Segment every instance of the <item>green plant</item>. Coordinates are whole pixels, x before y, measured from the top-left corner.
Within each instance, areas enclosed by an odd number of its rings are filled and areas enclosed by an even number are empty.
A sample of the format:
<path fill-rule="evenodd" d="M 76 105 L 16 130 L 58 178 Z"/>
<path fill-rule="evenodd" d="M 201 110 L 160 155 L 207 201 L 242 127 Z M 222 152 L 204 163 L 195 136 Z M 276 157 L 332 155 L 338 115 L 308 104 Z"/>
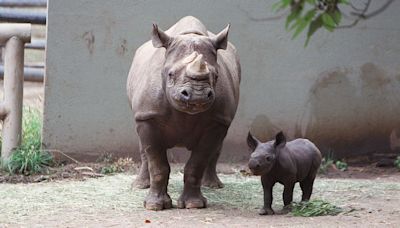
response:
<path fill-rule="evenodd" d="M 323 28 L 331 32 L 340 24 L 342 18 L 342 14 L 339 8 L 341 5 L 345 5 L 349 4 L 347 0 L 281 0 L 274 4 L 273 8 L 276 10 L 281 10 L 286 8 L 290 8 L 290 12 L 286 19 L 286 29 L 293 32 L 292 39 L 296 38 L 304 29 L 308 27 L 307 38 L 305 42 L 306 47 L 310 38 L 318 29 Z"/>
<path fill-rule="evenodd" d="M 335 164 L 338 170 L 339 169 L 341 171 L 346 171 L 348 167 L 348 164 L 346 162 L 338 160 Z"/>
<path fill-rule="evenodd" d="M 49 152 L 41 150 L 41 138 L 42 116 L 39 110 L 31 108 L 25 108 L 25 106 L 23 110 L 22 133 L 22 143 L 18 148 L 14 150 L 7 162 L 2 162 L 7 171 L 11 173 L 18 173 L 28 175 L 36 173 L 43 172 L 47 166 L 53 165 L 53 157 Z"/>
<path fill-rule="evenodd" d="M 399 169 L 400 171 L 400 156 L 398 156 L 396 160 L 394 162 L 395 167 Z"/>
<path fill-rule="evenodd" d="M 333 160 L 332 156 L 329 155 L 323 158 L 322 159 L 321 165 L 320 165 L 319 169 L 319 173 L 321 173 L 326 174 L 328 170 L 328 168 L 332 166 L 334 164 L 334 160 Z"/>
<path fill-rule="evenodd" d="M 306 47 L 312 35 L 317 31 L 322 28 L 326 29 L 327 31 L 331 32 L 339 28 L 350 28 L 358 24 L 359 21 L 368 19 L 377 15 L 387 9 L 394 0 L 388 0 L 377 9 L 370 11 L 371 3 L 372 0 L 364 0 L 363 2 L 348 0 L 278 0 L 273 6 L 274 11 L 279 11 L 288 9 L 285 28 L 293 33 L 292 38 L 294 39 L 308 27 L 306 39 L 305 44 Z M 346 24 L 342 23 L 342 18 L 344 17 L 351 21 Z M 344 11 L 350 11 L 345 14 Z"/>
<path fill-rule="evenodd" d="M 314 200 L 310 201 L 297 203 L 292 203 L 292 212 L 291 210 L 292 215 L 296 216 L 307 217 L 321 216 L 330 215 L 337 215 L 342 212 L 342 209 L 328 202 L 321 200 Z"/>
<path fill-rule="evenodd" d="M 14 151 L 9 160 L 7 164 L 8 171 L 13 174 L 17 173 L 21 174 L 28 175 L 44 172 L 46 167 L 53 165 L 53 158 L 50 153 L 46 151 L 38 150 L 32 145 L 29 147 L 22 146 Z"/>
<path fill-rule="evenodd" d="M 133 161 L 132 160 L 131 158 L 119 158 L 118 160 L 111 164 L 107 166 L 102 167 L 101 172 L 103 174 L 108 174 L 120 172 L 124 172 L 126 167 L 129 166 L 131 166 Z"/>

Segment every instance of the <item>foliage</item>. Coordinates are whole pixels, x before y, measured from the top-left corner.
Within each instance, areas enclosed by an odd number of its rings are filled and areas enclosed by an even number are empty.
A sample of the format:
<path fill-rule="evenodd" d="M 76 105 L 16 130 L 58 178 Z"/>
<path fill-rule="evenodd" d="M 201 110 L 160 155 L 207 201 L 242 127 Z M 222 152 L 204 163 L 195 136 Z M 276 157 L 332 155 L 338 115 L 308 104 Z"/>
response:
<path fill-rule="evenodd" d="M 9 160 L 7 164 L 8 171 L 13 174 L 17 173 L 21 174 L 28 175 L 44 172 L 45 168 L 53 164 L 53 158 L 51 154 L 46 151 L 38 150 L 32 144 L 30 147 L 22 146 L 14 151 Z"/>
<path fill-rule="evenodd" d="M 115 162 L 106 166 L 102 167 L 101 172 L 103 174 L 108 174 L 124 172 L 126 168 L 127 167 L 131 166 L 133 162 L 131 158 L 120 158 Z"/>
<path fill-rule="evenodd" d="M 330 215 L 337 215 L 342 212 L 342 209 L 328 202 L 321 200 L 314 200 L 310 201 L 297 203 L 292 203 L 292 212 L 291 210 L 292 215 L 296 216 L 307 217 L 321 216 Z"/>
<path fill-rule="evenodd" d="M 334 161 L 331 155 L 329 155 L 323 158 L 322 159 L 321 165 L 320 165 L 319 169 L 319 173 L 321 173 L 326 174 L 328 170 L 328 168 L 332 166 L 334 163 Z"/>
<path fill-rule="evenodd" d="M 331 32 L 335 30 L 340 24 L 342 19 L 342 14 L 339 8 L 342 5 L 347 5 L 350 3 L 346 0 L 280 0 L 274 4 L 273 8 L 277 11 L 285 9 L 290 7 L 290 12 L 286 19 L 286 29 L 293 32 L 292 39 L 296 38 L 302 31 L 308 27 L 307 37 L 305 43 L 306 47 L 311 37 L 318 29 L 323 28 Z"/>
<path fill-rule="evenodd" d="M 338 170 L 339 169 L 341 171 L 346 171 L 348 167 L 348 164 L 346 162 L 338 160 L 335 164 Z"/>
<path fill-rule="evenodd" d="M 395 161 L 394 160 L 395 167 L 399 169 L 400 171 L 400 157 L 399 155 Z"/>
<path fill-rule="evenodd" d="M 45 168 L 53 164 L 53 158 L 51 154 L 46 151 L 41 150 L 41 136 L 42 120 L 42 116 L 39 110 L 30 108 L 23 108 L 22 135 L 22 142 L 20 146 L 16 149 L 14 151 L 9 159 L 5 165 L 3 161 L 1 166 L 5 166 L 6 170 L 11 173 L 18 173 L 22 174 L 27 175 L 43 172 Z"/>

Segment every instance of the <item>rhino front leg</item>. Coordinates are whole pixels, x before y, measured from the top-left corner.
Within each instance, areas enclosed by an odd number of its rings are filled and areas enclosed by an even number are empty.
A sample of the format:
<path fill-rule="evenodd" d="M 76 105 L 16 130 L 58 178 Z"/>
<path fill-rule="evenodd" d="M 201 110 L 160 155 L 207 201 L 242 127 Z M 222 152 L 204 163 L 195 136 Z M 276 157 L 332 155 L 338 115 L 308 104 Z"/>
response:
<path fill-rule="evenodd" d="M 132 184 L 132 188 L 145 189 L 150 187 L 150 176 L 148 168 L 148 162 L 145 150 L 143 149 L 146 149 L 141 146 L 143 145 L 140 145 L 140 149 L 141 163 L 140 170 L 138 175 L 134 182 Z"/>
<path fill-rule="evenodd" d="M 217 175 L 216 168 L 217 162 L 221 152 L 222 146 L 217 150 L 217 152 L 211 156 L 210 160 L 205 170 L 204 175 L 202 181 L 202 185 L 207 187 L 214 188 L 223 188 L 224 186 L 222 182 L 220 180 Z"/>
<path fill-rule="evenodd" d="M 137 129 L 140 138 L 140 142 L 145 153 L 148 163 L 148 169 L 150 176 L 150 188 L 147 196 L 144 201 L 144 208 L 151 210 L 157 210 L 168 209 L 172 207 L 172 202 L 170 197 L 167 192 L 167 189 L 170 171 L 170 167 L 167 158 L 166 148 L 164 147 L 161 139 L 162 137 L 158 133 L 160 132 L 154 126 L 148 123 L 139 123 Z"/>
<path fill-rule="evenodd" d="M 184 170 L 184 188 L 182 193 L 178 200 L 178 208 L 203 208 L 207 206 L 207 202 L 206 198 L 202 195 L 200 187 L 201 187 L 202 178 L 208 162 L 210 161 L 210 157 L 216 154 L 221 147 L 222 143 L 228 129 L 224 126 L 218 126 L 216 127 L 210 127 L 203 136 L 196 147 L 193 150 Z"/>

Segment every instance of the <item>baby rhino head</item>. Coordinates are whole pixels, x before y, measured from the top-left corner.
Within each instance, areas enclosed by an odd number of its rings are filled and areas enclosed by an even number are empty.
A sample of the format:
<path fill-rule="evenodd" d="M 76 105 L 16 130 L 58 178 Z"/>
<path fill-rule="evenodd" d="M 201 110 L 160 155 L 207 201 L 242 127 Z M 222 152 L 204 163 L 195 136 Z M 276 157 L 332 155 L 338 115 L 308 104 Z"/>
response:
<path fill-rule="evenodd" d="M 274 166 L 280 151 L 285 146 L 286 142 L 286 138 L 282 132 L 278 133 L 275 138 L 275 141 L 270 141 L 263 143 L 253 136 L 249 131 L 247 139 L 247 143 L 253 152 L 252 153 L 248 164 L 249 168 L 254 175 L 262 175 L 268 173 L 272 168 Z"/>

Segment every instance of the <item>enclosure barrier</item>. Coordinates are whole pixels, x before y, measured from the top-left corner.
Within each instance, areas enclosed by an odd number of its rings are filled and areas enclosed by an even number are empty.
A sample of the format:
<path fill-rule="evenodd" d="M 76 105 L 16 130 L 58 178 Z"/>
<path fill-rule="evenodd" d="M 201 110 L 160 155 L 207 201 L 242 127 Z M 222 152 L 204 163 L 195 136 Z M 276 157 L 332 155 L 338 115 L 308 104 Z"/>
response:
<path fill-rule="evenodd" d="M 19 146 L 21 141 L 22 133 L 21 129 L 22 127 L 23 78 L 24 62 L 24 44 L 30 42 L 31 38 L 31 24 L 0 24 L 0 46 L 5 45 L 4 54 L 4 99 L 0 104 L 0 119 L 3 120 L 1 158 L 5 160 L 8 159 L 11 154 L 12 150 Z"/>
<path fill-rule="evenodd" d="M 44 67 L 29 67 L 25 66 L 24 69 L 24 81 L 37 82 L 43 82 L 44 80 Z M 1 81 L 4 77 L 4 66 L 0 65 L 0 79 Z"/>
<path fill-rule="evenodd" d="M 3 7 L 43 7 L 47 6 L 47 0 L 0 0 L 0 6 Z"/>
<path fill-rule="evenodd" d="M 40 24 L 45 25 L 46 23 L 46 16 L 47 16 L 45 12 L 38 12 L 30 11 L 15 9 L 0 9 L 0 21 L 10 22 L 15 23 L 25 23 Z"/>

